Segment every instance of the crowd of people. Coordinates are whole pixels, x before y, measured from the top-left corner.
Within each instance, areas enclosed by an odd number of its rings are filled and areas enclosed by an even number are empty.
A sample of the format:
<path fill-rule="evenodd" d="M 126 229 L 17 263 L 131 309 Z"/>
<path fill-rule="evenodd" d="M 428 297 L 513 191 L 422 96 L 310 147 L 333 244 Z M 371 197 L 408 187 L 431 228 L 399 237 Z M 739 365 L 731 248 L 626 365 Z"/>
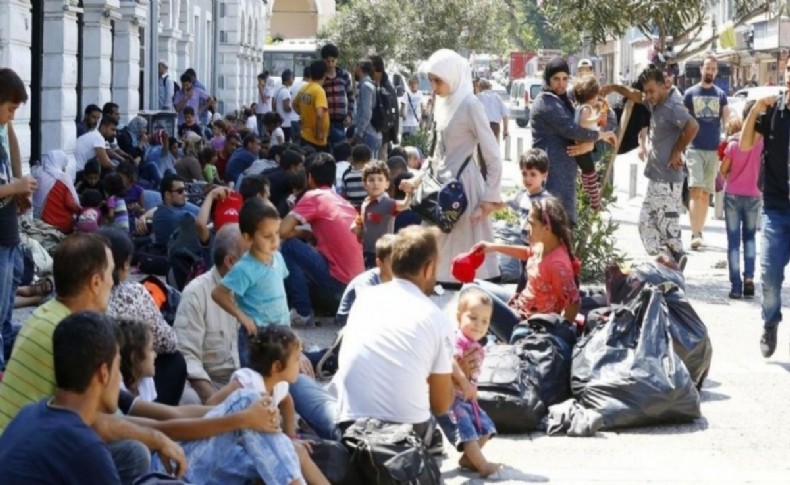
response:
<path fill-rule="evenodd" d="M 698 208 L 720 169 L 712 139 L 723 121 L 730 136 L 723 150 L 732 298 L 754 297 L 754 232 L 761 193 L 766 217 L 763 261 L 764 356 L 775 350 L 783 270 L 790 258 L 788 210 L 786 105 L 767 98 L 747 107 L 743 117 L 726 116 L 726 100 L 712 85 L 716 59 L 706 59 L 702 84 L 680 97 L 659 69 L 647 68 L 633 87 L 602 86 L 584 72 L 569 91 L 569 66 L 559 57 L 546 65 L 544 91 L 534 100 L 531 118 L 535 146 L 519 156 L 523 188 L 507 201 L 501 191 L 500 129 L 507 137 L 507 121 L 495 103 L 476 93 L 468 62 L 454 51 L 439 49 L 422 66 L 433 90 L 433 150 L 425 160 L 415 148 L 397 146 L 400 120 L 407 135 L 419 125 L 422 100 L 408 94 L 394 104 L 380 98 L 396 98 L 379 55 L 358 62 L 353 74 L 337 66 L 338 49 L 329 43 L 306 69 L 300 86 L 286 70 L 278 87 L 266 72 L 258 76 L 258 100 L 238 117 L 216 115 L 215 102 L 189 69 L 175 84 L 160 62 L 160 108 L 178 112 L 177 133 L 151 132 L 144 118 L 136 117 L 120 130 L 118 105 L 88 106 L 75 149 L 76 174 L 67 173 L 68 157 L 64 151 L 48 152 L 28 177 L 21 172 L 20 153 L 12 122 L 14 111 L 27 100 L 26 88 L 14 71 L 0 68 L 0 302 L 3 350 L 0 354 L 0 482 L 130 483 L 152 471 L 163 471 L 194 483 L 329 483 L 312 457 L 308 432 L 323 440 L 338 440 L 357 420 L 369 418 L 411 425 L 429 450 L 441 451 L 439 428 L 463 454 L 458 465 L 488 478 L 504 468 L 484 457 L 483 446 L 497 433 L 494 425 L 476 403 L 476 380 L 488 341 L 515 342 L 528 331 L 520 323 L 539 313 L 557 313 L 572 327 L 580 321 L 579 262 L 573 251 L 577 177 L 595 209 L 600 209 L 600 183 L 591 153 L 597 141 L 618 145 L 615 116 L 601 98 L 613 90 L 650 111 L 646 175 L 650 182 L 638 226 L 647 250 L 665 264 L 682 271 L 686 260 L 678 223 L 685 164 L 692 191 L 692 248 L 701 247 L 705 210 Z M 52 254 L 50 296 L 15 333 L 10 317 L 24 269 L 18 218 L 29 211 L 62 235 Z M 312 325 L 326 299 L 343 331 L 336 373 L 327 388 L 317 381 L 315 356 L 303 350 L 294 327 Z M 440 230 L 418 208 L 429 196 L 428 181 L 458 189 L 449 224 Z M 517 211 L 524 241 L 517 245 L 495 244 L 491 214 L 508 206 Z M 513 294 L 493 283 L 500 273 L 494 252 L 524 260 L 522 279 Z M 452 316 L 431 301 L 438 285 L 461 290 Z M 757 187 L 761 150 L 766 174 L 763 193 Z M 743 281 L 739 266 L 741 233 L 745 247 Z M 190 247 L 195 258 L 181 268 Z"/>

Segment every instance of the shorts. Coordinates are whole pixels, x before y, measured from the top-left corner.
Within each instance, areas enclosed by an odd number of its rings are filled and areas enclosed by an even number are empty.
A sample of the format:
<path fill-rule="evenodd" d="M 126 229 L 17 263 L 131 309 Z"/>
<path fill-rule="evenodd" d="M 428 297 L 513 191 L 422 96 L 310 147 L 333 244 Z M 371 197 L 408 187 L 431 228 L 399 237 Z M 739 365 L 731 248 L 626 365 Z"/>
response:
<path fill-rule="evenodd" d="M 702 188 L 709 193 L 715 193 L 715 187 L 716 177 L 719 170 L 720 162 L 718 158 L 718 154 L 716 150 L 706 150 L 688 149 L 686 166 L 687 165 L 689 176 L 689 188 Z"/>
<path fill-rule="evenodd" d="M 496 429 L 494 424 L 490 418 L 478 405 L 457 396 L 456 396 L 451 410 L 446 414 L 438 418 L 439 425 L 450 442 L 451 441 L 458 451 L 463 451 L 463 444 L 467 442 L 476 441 L 483 437 L 492 436 L 496 434 Z M 475 407 L 476 405 L 479 413 L 479 424 L 475 418 Z"/>

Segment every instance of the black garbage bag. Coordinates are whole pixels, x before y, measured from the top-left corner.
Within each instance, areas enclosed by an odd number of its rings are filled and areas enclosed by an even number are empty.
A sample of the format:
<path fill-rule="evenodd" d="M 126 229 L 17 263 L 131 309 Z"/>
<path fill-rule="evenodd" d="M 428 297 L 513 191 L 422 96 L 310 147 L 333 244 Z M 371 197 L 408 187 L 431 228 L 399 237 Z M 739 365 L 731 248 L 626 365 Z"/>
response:
<path fill-rule="evenodd" d="M 627 304 L 637 298 L 646 286 L 651 285 L 659 288 L 664 294 L 669 313 L 669 329 L 673 339 L 673 348 L 686 366 L 696 386 L 700 389 L 709 371 L 712 359 L 712 347 L 707 328 L 693 308 L 684 291 L 685 286 L 682 274 L 657 263 L 646 263 L 634 267 L 627 275 L 614 268 L 607 271 L 607 292 L 613 304 Z M 587 324 L 588 330 L 592 322 L 588 319 Z"/>
<path fill-rule="evenodd" d="M 500 271 L 500 281 L 503 283 L 518 283 L 524 262 L 518 259 L 501 253 L 497 253 L 498 264 Z M 494 224 L 494 232 L 495 242 L 502 244 L 515 245 L 523 245 L 524 243 L 520 228 L 515 225 L 508 225 L 503 221 L 499 221 Z"/>
<path fill-rule="evenodd" d="M 596 411 L 603 416 L 605 429 L 688 422 L 700 417 L 700 397 L 687 369 L 673 348 L 664 293 L 658 288 L 648 286 L 631 305 L 614 307 L 611 319 L 605 324 L 598 326 L 585 338 L 578 343 L 574 351 L 571 375 L 571 386 L 574 397 L 585 407 Z"/>

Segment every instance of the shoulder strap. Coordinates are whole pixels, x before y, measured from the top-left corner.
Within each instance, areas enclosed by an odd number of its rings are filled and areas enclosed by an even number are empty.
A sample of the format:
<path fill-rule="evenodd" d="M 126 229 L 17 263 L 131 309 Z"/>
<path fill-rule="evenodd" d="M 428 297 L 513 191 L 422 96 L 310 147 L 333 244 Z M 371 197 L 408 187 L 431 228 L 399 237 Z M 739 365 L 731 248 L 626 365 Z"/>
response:
<path fill-rule="evenodd" d="M 471 155 L 467 157 L 467 158 L 459 169 L 456 175 L 456 179 L 460 179 L 460 176 L 472 159 L 472 155 Z"/>
<path fill-rule="evenodd" d="M 411 108 L 412 112 L 416 119 L 417 115 L 416 110 L 414 106 L 411 98 L 410 93 L 406 93 L 406 96 L 409 104 Z"/>

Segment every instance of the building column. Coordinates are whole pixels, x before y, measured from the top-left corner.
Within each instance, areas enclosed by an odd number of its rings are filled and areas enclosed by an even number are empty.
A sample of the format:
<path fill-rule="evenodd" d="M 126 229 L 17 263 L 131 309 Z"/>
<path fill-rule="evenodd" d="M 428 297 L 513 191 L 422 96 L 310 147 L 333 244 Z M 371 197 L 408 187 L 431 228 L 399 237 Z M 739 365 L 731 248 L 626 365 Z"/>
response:
<path fill-rule="evenodd" d="M 220 104 L 220 108 L 223 115 L 239 109 L 242 103 L 240 96 L 240 91 L 239 87 L 240 81 L 241 60 L 239 56 L 239 47 L 221 45 L 219 53 L 220 60 L 217 65 L 218 72 L 220 73 L 219 82 L 219 88 L 217 91 L 217 97 Z"/>
<path fill-rule="evenodd" d="M 193 35 L 183 32 L 182 31 L 180 40 L 178 40 L 176 45 L 177 63 L 176 61 L 179 76 L 187 69 L 191 67 L 191 59 L 190 52 L 193 40 Z"/>
<path fill-rule="evenodd" d="M 176 62 L 177 43 L 181 36 L 180 32 L 169 29 L 165 29 L 160 33 L 158 46 L 159 50 L 159 60 L 166 60 L 169 68 L 168 75 L 176 82 L 180 84 L 180 77 L 184 70 L 179 70 L 178 66 Z"/>
<path fill-rule="evenodd" d="M 83 105 L 96 104 L 101 107 L 105 103 L 112 100 L 111 85 L 113 80 L 111 59 L 113 52 L 113 42 L 111 26 L 111 20 L 120 20 L 119 5 L 119 0 L 83 0 L 84 10 L 84 16 L 83 39 L 84 43 L 83 60 Z"/>
<path fill-rule="evenodd" d="M 140 79 L 140 25 L 144 25 L 147 17 L 147 3 L 130 2 L 124 3 L 121 10 L 122 18 L 115 22 L 112 65 L 113 73 L 112 99 L 119 105 L 122 120 L 126 123 L 138 112 L 140 99 L 139 95 Z M 153 73 L 157 72 L 157 66 L 148 66 L 149 72 L 153 67 Z"/>
<path fill-rule="evenodd" d="M 31 5 L 29 0 L 0 0 L 0 66 L 11 68 L 16 72 L 28 88 L 28 95 L 31 82 L 31 67 L 29 61 L 31 54 Z M 31 132 L 30 121 L 30 109 L 29 103 L 20 107 L 16 112 L 13 124 L 16 135 L 18 139 L 23 163 L 30 159 Z M 23 171 L 28 172 L 28 167 L 23 167 Z"/>
<path fill-rule="evenodd" d="M 32 129 L 39 129 L 47 136 L 42 136 L 41 145 L 42 153 L 57 149 L 62 149 L 72 155 L 76 138 L 77 98 L 76 88 L 77 84 L 77 57 L 78 33 L 77 18 L 78 8 L 55 2 L 45 2 L 44 11 L 43 65 L 41 103 L 41 126 Z"/>

